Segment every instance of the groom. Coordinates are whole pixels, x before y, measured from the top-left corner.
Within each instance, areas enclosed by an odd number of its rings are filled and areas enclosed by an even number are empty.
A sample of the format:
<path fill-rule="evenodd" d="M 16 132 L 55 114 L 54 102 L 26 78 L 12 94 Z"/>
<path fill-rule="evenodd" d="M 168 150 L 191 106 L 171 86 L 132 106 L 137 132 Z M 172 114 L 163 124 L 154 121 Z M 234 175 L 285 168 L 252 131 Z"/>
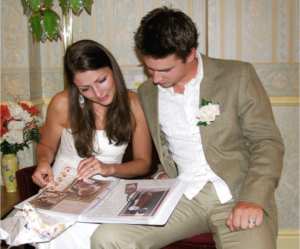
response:
<path fill-rule="evenodd" d="M 194 23 L 187 15 L 180 11 L 165 7 L 152 10 L 143 18 L 135 36 L 135 45 L 150 79 L 141 86 L 138 91 L 151 133 L 162 164 L 161 177 L 178 177 L 189 182 L 184 195 L 166 225 L 161 227 L 149 226 L 115 225 L 101 225 L 92 237 L 92 248 L 161 248 L 175 241 L 201 233 L 212 232 L 218 249 L 276 249 L 277 223 L 276 208 L 274 200 L 274 191 L 277 186 L 282 167 L 283 147 L 281 136 L 275 124 L 269 100 L 252 66 L 247 63 L 213 59 L 197 53 L 198 34 Z M 114 238 L 109 234 L 114 234 Z"/>

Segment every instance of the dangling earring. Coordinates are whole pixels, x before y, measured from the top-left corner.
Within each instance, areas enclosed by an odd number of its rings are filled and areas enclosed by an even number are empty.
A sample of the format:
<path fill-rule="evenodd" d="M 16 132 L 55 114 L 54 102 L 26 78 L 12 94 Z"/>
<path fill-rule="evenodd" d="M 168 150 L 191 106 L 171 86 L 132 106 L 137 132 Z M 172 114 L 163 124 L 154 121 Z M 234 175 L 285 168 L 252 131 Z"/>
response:
<path fill-rule="evenodd" d="M 85 99 L 84 98 L 80 93 L 78 99 L 80 107 L 83 108 L 85 103 Z"/>

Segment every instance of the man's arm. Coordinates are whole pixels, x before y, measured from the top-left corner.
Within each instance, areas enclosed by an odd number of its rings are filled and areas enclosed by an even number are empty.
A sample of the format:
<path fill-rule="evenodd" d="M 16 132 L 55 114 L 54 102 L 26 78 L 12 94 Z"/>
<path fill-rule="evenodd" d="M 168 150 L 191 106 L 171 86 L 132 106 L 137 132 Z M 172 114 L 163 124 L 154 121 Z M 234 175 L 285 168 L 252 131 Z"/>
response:
<path fill-rule="evenodd" d="M 267 211 L 268 207 L 268 202 L 273 196 L 276 187 L 277 187 L 281 172 L 283 163 L 283 159 L 284 147 L 280 133 L 275 123 L 269 99 L 253 67 L 248 63 L 243 72 L 240 86 L 238 102 L 240 122 L 243 134 L 247 142 L 250 154 L 248 172 L 242 187 L 237 203 L 229 217 L 227 223 L 231 230 L 251 228 L 262 223 L 263 219 L 263 211 Z"/>
<path fill-rule="evenodd" d="M 283 162 L 284 147 L 281 135 L 275 123 L 270 102 L 268 97 L 252 65 L 248 65 L 244 78 L 244 83 L 240 85 L 239 104 L 239 111 L 240 121 L 244 137 L 246 138 L 249 144 L 249 151 L 250 153 L 248 173 L 241 190 L 239 200 L 253 202 L 267 209 L 267 203 L 269 199 L 273 194 L 278 184 L 281 173 Z"/>

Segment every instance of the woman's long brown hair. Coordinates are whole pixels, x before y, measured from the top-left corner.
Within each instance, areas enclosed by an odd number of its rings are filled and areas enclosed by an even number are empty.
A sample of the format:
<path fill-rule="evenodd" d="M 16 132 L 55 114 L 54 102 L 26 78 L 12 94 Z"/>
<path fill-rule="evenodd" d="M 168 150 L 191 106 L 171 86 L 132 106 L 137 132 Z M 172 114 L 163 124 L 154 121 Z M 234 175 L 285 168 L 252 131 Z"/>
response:
<path fill-rule="evenodd" d="M 112 54 L 103 46 L 96 42 L 91 40 L 81 40 L 68 47 L 64 59 L 64 66 L 69 88 L 69 110 L 70 124 L 76 149 L 79 156 L 84 157 L 90 157 L 94 151 L 95 153 L 94 142 L 96 129 L 95 118 L 92 102 L 85 98 L 84 105 L 81 107 L 79 103 L 79 97 L 80 93 L 74 82 L 75 73 L 93 70 L 97 70 L 104 67 L 109 67 L 112 71 L 116 89 L 112 102 L 108 107 L 105 118 L 105 131 L 110 143 L 115 142 L 117 145 L 129 142 L 134 128 L 134 121 L 130 106 L 127 89 L 125 85 L 124 79 L 119 66 Z"/>

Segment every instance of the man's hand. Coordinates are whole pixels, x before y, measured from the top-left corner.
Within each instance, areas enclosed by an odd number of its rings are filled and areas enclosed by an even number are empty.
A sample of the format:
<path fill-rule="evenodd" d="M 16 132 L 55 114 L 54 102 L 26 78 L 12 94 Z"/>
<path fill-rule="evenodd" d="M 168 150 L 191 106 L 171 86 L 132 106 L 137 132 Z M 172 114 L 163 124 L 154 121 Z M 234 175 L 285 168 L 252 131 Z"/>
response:
<path fill-rule="evenodd" d="M 240 229 L 249 229 L 253 228 L 262 224 L 263 220 L 263 208 L 260 206 L 254 203 L 246 202 L 238 202 L 234 207 L 229 216 L 226 222 L 226 224 L 229 228 L 232 231 L 236 231 Z"/>

